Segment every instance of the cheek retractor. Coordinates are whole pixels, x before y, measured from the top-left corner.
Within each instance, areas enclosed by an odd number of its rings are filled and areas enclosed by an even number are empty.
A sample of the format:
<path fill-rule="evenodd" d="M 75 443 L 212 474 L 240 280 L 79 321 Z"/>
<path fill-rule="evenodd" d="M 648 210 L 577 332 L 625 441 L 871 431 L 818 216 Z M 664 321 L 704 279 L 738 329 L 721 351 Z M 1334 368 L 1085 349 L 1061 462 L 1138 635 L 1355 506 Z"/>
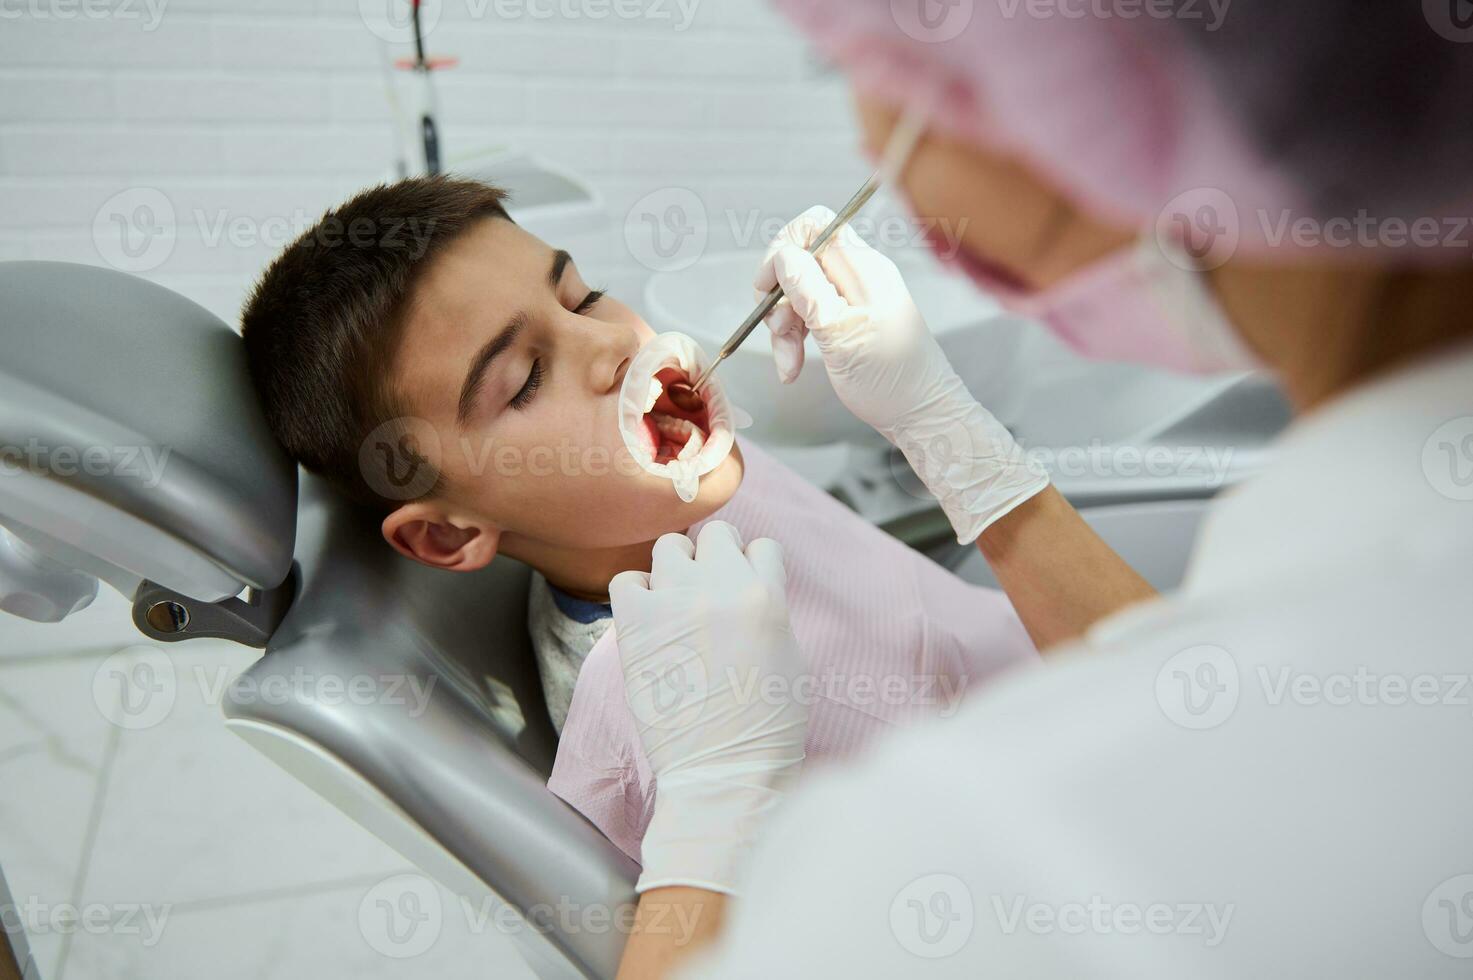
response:
<path fill-rule="evenodd" d="M 709 367 L 710 359 L 690 337 L 674 332 L 659 335 L 636 354 L 623 380 L 619 400 L 619 426 L 622 439 L 636 462 L 647 472 L 670 480 L 682 502 L 694 501 L 701 477 L 717 468 L 731 454 L 735 430 L 751 423 L 749 417 L 732 405 L 721 385 L 709 381 L 699 394 L 704 403 L 703 412 L 685 412 L 665 395 L 666 382 L 688 383 Z"/>

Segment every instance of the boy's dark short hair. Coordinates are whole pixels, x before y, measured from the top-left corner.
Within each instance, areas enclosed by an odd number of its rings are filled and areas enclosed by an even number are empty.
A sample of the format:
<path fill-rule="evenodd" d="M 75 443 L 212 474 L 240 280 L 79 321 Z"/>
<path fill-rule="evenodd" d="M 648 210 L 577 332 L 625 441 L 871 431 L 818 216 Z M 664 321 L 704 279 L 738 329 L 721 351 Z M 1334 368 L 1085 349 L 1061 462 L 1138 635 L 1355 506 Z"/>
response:
<path fill-rule="evenodd" d="M 408 298 L 435 254 L 479 221 L 489 217 L 509 219 L 503 206 L 505 191 L 479 182 L 441 176 L 411 179 L 367 189 L 327 214 L 275 259 L 254 288 L 241 317 L 250 372 L 273 433 L 290 455 L 305 468 L 323 477 L 355 501 L 381 511 L 435 489 L 438 473 L 425 480 L 427 460 L 361 452 L 366 439 L 382 426 L 404 416 L 387 380 Z M 394 476 L 403 465 L 418 471 L 408 493 Z M 386 431 L 383 443 L 414 455 L 412 444 Z"/>

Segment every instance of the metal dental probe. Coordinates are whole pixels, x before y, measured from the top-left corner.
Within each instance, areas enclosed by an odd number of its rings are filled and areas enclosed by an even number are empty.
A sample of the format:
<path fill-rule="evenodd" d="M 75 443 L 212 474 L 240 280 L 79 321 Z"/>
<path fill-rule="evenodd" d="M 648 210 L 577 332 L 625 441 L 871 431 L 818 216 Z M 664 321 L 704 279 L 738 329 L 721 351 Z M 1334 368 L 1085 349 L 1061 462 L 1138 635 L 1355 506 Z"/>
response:
<path fill-rule="evenodd" d="M 809 253 L 818 256 L 834 237 L 869 201 L 885 182 L 895 179 L 911 154 L 924 128 L 924 112 L 912 111 L 902 117 L 887 146 L 880 166 L 808 248 Z M 672 401 L 689 411 L 699 406 L 699 390 L 709 379 L 720 364 L 740 347 L 757 327 L 785 296 L 780 284 L 770 291 L 718 352 L 712 362 L 690 386 L 690 393 L 681 391 L 678 399 L 673 385 L 671 393 Z"/>

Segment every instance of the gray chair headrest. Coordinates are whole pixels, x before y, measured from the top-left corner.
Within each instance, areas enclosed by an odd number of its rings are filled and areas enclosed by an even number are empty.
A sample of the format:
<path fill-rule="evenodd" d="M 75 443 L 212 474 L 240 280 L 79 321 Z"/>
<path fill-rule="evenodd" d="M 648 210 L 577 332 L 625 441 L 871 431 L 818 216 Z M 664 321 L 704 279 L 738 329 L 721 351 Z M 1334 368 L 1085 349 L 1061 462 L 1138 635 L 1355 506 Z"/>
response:
<path fill-rule="evenodd" d="M 112 564 L 185 593 L 223 591 L 232 580 L 261 590 L 284 582 L 291 567 L 296 528 L 297 470 L 270 433 L 248 376 L 244 347 L 237 333 L 204 308 L 164 288 L 121 272 L 61 262 L 0 262 L 0 464 L 0 521 L 17 523 L 84 553 L 102 555 Z M 89 514 L 89 527 L 71 527 L 35 490 L 49 486 L 57 498 L 102 505 L 107 521 Z M 180 581 L 190 563 L 176 560 L 182 552 L 220 574 L 213 583 Z M 123 539 L 118 528 L 140 528 Z"/>

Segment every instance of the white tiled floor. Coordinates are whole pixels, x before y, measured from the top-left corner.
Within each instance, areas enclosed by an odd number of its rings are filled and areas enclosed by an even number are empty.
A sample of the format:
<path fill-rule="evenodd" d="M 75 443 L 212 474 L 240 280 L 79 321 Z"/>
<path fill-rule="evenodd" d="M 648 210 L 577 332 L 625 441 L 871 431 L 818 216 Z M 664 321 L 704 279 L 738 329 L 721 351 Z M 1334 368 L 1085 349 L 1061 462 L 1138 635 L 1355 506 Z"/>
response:
<path fill-rule="evenodd" d="M 28 928 L 43 980 L 210 978 L 221 980 L 277 978 L 522 978 L 532 976 L 507 938 L 439 887 L 440 911 L 428 950 L 406 957 L 409 946 L 387 947 L 374 923 L 374 886 L 392 876 L 415 872 L 404 859 L 224 729 L 214 692 L 255 658 L 256 652 L 223 642 L 199 641 L 161 649 L 174 673 L 168 713 L 153 726 L 134 729 L 116 725 L 119 690 L 111 671 L 131 667 L 113 655 L 141 644 L 123 599 L 105 587 L 92 607 L 53 627 L 0 616 L 0 862 Z M 72 909 L 84 917 L 80 923 L 51 924 Z"/>

